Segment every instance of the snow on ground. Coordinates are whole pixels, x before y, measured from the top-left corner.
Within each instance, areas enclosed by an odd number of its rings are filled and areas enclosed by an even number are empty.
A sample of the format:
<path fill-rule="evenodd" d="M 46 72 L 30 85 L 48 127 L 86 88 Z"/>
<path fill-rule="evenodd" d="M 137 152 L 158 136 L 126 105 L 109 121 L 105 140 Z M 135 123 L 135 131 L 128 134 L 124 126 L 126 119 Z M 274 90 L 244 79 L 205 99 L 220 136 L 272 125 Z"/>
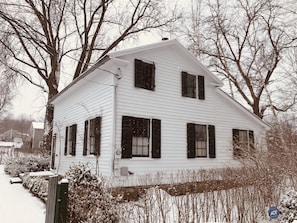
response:
<path fill-rule="evenodd" d="M 10 181 L 10 176 L 4 173 L 4 165 L 0 165 L 0 223 L 20 223 L 18 222 L 26 223 L 40 223 L 45 222 L 45 217 L 46 207 L 44 203 L 37 198 L 32 195 L 29 191 L 22 186 L 22 184 L 10 184 L 9 179 Z"/>

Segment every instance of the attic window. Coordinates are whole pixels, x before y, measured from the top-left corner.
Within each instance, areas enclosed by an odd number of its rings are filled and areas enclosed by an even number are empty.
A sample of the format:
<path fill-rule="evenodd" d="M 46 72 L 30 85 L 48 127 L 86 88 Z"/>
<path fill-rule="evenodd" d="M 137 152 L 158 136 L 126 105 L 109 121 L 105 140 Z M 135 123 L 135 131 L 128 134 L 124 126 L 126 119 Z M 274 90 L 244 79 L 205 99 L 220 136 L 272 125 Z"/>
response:
<path fill-rule="evenodd" d="M 197 98 L 201 100 L 204 100 L 205 98 L 204 76 L 197 75 L 193 75 L 183 71 L 181 74 L 182 74 L 182 96 L 184 97 Z"/>
<path fill-rule="evenodd" d="M 135 87 L 141 88 L 154 91 L 155 87 L 155 65 L 152 63 L 148 63 L 141 60 L 135 59 Z"/>

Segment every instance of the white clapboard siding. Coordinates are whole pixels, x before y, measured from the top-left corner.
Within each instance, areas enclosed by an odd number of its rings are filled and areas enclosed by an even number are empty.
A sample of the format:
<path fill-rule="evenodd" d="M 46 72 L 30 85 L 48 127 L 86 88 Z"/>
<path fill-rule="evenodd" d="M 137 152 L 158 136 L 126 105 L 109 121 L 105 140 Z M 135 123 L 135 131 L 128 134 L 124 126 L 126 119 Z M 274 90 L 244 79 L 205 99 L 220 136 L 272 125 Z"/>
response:
<path fill-rule="evenodd" d="M 111 59 L 98 68 L 92 70 L 72 85 L 54 100 L 54 132 L 57 136 L 56 145 L 55 171 L 60 174 L 64 174 L 72 163 L 89 163 L 93 166 L 95 172 L 115 179 L 119 182 L 125 182 L 130 185 L 131 179 L 135 182 L 138 176 L 160 172 L 168 173 L 196 169 L 220 168 L 239 165 L 233 158 L 232 144 L 232 129 L 253 130 L 257 142 L 262 142 L 265 132 L 266 125 L 219 89 L 221 82 L 202 65 L 182 50 L 179 44 L 171 41 L 156 48 L 142 51 L 130 51 L 126 54 L 111 54 Z M 130 116 L 161 120 L 161 159 L 146 158 L 115 159 L 114 150 L 121 150 L 122 116 Z M 187 123 L 214 125 L 216 138 L 216 159 L 202 158 L 187 159 Z M 98 160 L 93 156 L 83 156 L 84 121 L 95 116 L 102 116 L 101 154 Z M 155 91 L 134 87 L 134 59 L 138 59 L 154 63 L 156 68 L 155 77 Z M 182 97 L 181 76 L 182 71 L 197 75 L 205 76 L 205 100 Z M 73 124 L 77 124 L 77 135 L 76 156 L 64 156 L 65 128 Z M 119 177 L 120 167 L 124 167 L 134 174 L 128 177 Z"/>
<path fill-rule="evenodd" d="M 56 171 L 60 174 L 64 174 L 73 163 L 90 163 L 94 168 L 96 170 L 105 175 L 110 174 L 110 166 L 111 160 L 110 160 L 112 125 L 110 124 L 112 119 L 112 92 L 114 91 L 114 87 L 112 84 L 112 76 L 108 73 L 98 71 L 100 70 L 95 70 L 93 74 L 89 75 L 80 81 L 63 95 L 63 99 L 55 103 L 54 127 L 54 131 L 58 136 L 59 140 L 57 140 L 56 148 Z M 101 154 L 97 162 L 95 155 L 83 156 L 84 123 L 88 119 L 97 117 L 98 116 L 102 117 Z M 65 127 L 73 124 L 77 124 L 76 156 L 64 155 L 65 131 Z"/>
<path fill-rule="evenodd" d="M 117 141 L 116 145 L 120 150 L 121 140 L 121 119 L 123 115 L 128 115 L 146 118 L 155 118 L 161 120 L 161 159 L 141 158 L 121 159 L 118 165 L 128 167 L 129 171 L 137 174 L 161 171 L 165 171 L 206 168 L 227 167 L 227 165 L 236 165 L 233 161 L 231 144 L 232 140 L 232 128 L 248 129 L 255 131 L 255 137 L 264 129 L 254 118 L 249 116 L 233 104 L 227 99 L 223 97 L 213 84 L 213 80 L 199 67 L 181 56 L 169 48 L 161 48 L 158 50 L 154 50 L 126 56 L 122 59 L 128 60 L 132 66 L 128 66 L 123 70 L 124 76 L 119 82 L 119 87 L 117 97 L 117 107 L 118 111 L 117 122 Z M 216 159 L 205 158 L 187 159 L 187 145 L 186 124 L 190 122 L 200 124 L 215 125 L 216 129 Z M 134 68 L 133 66 L 135 58 L 144 60 L 154 62 L 156 67 L 155 81 L 156 85 L 155 91 L 151 91 L 134 87 Z M 181 96 L 181 71 L 186 71 L 192 74 L 205 75 L 205 100 L 186 98 Z"/>

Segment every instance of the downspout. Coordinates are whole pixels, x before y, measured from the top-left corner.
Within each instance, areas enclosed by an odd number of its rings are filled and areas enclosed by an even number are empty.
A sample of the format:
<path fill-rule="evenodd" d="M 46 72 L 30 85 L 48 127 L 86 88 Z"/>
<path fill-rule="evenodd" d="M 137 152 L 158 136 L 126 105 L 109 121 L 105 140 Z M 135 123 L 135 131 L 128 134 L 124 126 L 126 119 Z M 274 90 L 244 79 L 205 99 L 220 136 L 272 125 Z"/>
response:
<path fill-rule="evenodd" d="M 118 84 L 118 80 L 122 77 L 117 73 L 120 72 L 120 68 L 118 68 L 118 70 L 116 74 L 113 74 L 112 79 L 112 84 L 113 88 L 112 97 L 112 135 L 111 142 L 112 140 L 111 157 L 111 161 L 110 165 L 111 175 L 113 176 L 114 174 L 115 158 L 116 142 L 116 130 L 117 106 L 117 96 L 116 98 Z"/>

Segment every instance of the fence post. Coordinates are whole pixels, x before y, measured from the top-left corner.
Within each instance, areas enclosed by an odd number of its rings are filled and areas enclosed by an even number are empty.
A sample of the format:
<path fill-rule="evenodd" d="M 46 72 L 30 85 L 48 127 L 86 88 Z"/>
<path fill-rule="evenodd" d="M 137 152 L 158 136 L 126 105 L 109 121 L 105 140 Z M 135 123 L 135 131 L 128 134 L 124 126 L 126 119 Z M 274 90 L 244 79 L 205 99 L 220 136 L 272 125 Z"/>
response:
<path fill-rule="evenodd" d="M 49 178 L 48 193 L 46 205 L 46 214 L 45 223 L 54 223 L 55 210 L 56 202 L 57 187 L 58 181 L 58 176 L 50 176 Z"/>
<path fill-rule="evenodd" d="M 46 216 L 45 223 L 66 223 L 67 210 L 68 198 L 68 180 L 64 179 L 59 182 L 58 181 L 58 176 L 50 176 L 49 179 L 48 195 L 46 209 Z"/>
<path fill-rule="evenodd" d="M 57 223 L 66 223 L 67 212 L 68 196 L 68 181 L 65 179 L 63 179 L 58 183 L 57 188 L 56 202 L 55 213 L 55 217 L 54 222 Z"/>

